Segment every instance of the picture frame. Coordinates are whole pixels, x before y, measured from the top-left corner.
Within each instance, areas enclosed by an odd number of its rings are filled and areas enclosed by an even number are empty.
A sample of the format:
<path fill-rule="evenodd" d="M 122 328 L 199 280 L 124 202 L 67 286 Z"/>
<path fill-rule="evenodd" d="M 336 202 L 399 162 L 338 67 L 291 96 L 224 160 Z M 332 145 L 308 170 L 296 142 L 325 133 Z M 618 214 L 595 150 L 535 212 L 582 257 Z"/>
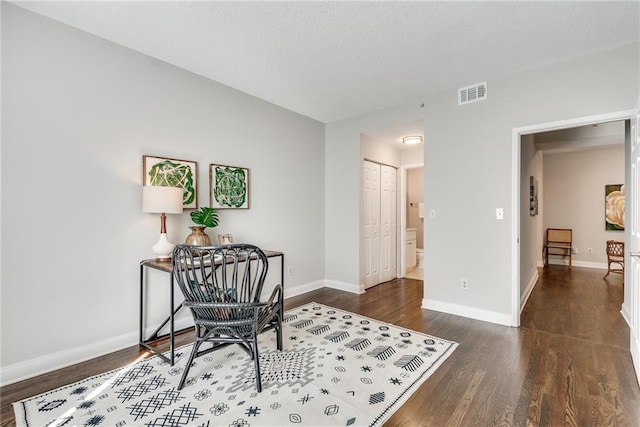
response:
<path fill-rule="evenodd" d="M 249 209 L 249 169 L 242 167 L 232 166 L 217 164 L 209 164 L 209 173 L 210 207 L 217 209 Z"/>
<path fill-rule="evenodd" d="M 183 188 L 183 209 L 198 209 L 197 186 L 197 162 L 195 161 L 171 158 L 149 155 L 143 155 L 143 185 L 160 186 L 170 186 Z"/>
<path fill-rule="evenodd" d="M 605 231 L 623 231 L 625 228 L 625 188 L 624 184 L 610 184 L 605 186 Z"/>
<path fill-rule="evenodd" d="M 534 216 L 538 215 L 538 181 L 534 176 L 530 176 L 530 216 Z"/>
<path fill-rule="evenodd" d="M 232 244 L 233 242 L 233 238 L 232 234 L 228 233 L 224 234 L 218 234 L 218 240 L 220 245 Z"/>

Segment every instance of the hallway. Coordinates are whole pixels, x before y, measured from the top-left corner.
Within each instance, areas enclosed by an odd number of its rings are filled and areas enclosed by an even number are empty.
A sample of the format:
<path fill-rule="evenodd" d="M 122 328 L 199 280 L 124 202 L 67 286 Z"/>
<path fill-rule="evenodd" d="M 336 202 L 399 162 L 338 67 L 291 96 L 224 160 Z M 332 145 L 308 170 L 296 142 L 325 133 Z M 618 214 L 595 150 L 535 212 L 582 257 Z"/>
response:
<path fill-rule="evenodd" d="M 547 268 L 540 268 L 540 278 L 521 315 L 521 328 L 536 330 L 540 333 L 555 334 L 571 339 L 586 340 L 595 345 L 605 345 L 629 351 L 629 329 L 620 312 L 623 298 L 622 276 L 611 275 L 606 279 L 602 279 L 607 270 L 574 267 L 570 269 L 564 266 L 552 265 Z"/>

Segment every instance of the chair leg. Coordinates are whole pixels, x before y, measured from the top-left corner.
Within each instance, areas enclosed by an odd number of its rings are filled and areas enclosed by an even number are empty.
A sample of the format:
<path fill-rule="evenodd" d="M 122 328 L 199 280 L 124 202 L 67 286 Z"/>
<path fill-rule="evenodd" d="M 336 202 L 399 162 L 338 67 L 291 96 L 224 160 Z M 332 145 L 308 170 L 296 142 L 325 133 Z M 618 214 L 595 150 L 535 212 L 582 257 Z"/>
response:
<path fill-rule="evenodd" d="M 259 362 L 258 345 L 257 336 L 255 336 L 253 342 L 252 341 L 253 347 L 253 352 L 255 368 L 256 378 L 256 389 L 259 394 L 262 390 L 261 376 Z"/>
<path fill-rule="evenodd" d="M 277 349 L 280 351 L 284 350 L 283 349 L 282 330 L 282 324 L 280 323 L 277 327 L 276 331 L 277 337 Z"/>
<path fill-rule="evenodd" d="M 192 350 L 187 363 L 185 366 L 184 371 L 177 389 L 181 391 L 183 387 L 188 375 L 188 373 L 195 357 L 196 357 L 198 350 L 200 346 L 204 341 L 200 339 L 200 327 L 196 324 L 196 339 L 194 342 Z"/>

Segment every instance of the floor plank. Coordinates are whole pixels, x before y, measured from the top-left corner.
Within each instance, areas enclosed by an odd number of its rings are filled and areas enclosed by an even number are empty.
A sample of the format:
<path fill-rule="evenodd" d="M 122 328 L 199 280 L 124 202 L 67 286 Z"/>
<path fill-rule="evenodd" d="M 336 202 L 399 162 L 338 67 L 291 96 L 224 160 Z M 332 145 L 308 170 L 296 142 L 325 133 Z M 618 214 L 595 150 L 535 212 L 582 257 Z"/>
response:
<path fill-rule="evenodd" d="M 623 294 L 622 277 L 616 276 L 603 281 L 601 270 L 551 266 L 540 270 L 541 276 L 522 314 L 520 328 L 512 328 L 421 309 L 423 294 L 422 281 L 410 279 L 396 280 L 369 289 L 365 294 L 357 295 L 325 288 L 285 300 L 286 309 L 313 301 L 459 342 L 459 347 L 447 360 L 384 425 L 391 426 L 640 426 L 640 389 L 634 375 L 629 349 L 629 330 L 620 313 Z M 14 425 L 12 402 L 128 364 L 148 354 L 136 346 L 28 380 L 1 388 L 1 426 Z M 192 335 L 186 332 L 177 338 L 178 345 L 190 342 Z"/>

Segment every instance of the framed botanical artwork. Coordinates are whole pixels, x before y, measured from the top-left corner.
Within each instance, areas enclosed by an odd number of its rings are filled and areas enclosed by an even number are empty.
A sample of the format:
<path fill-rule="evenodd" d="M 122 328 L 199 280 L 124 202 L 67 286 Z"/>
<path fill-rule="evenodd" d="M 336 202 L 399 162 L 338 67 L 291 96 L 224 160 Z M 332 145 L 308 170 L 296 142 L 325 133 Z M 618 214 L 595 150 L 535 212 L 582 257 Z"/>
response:
<path fill-rule="evenodd" d="M 605 230 L 624 230 L 625 226 L 625 186 L 622 184 L 616 184 L 614 185 L 605 185 Z"/>
<path fill-rule="evenodd" d="M 217 209 L 249 209 L 249 169 L 240 167 L 230 166 L 215 164 L 210 164 L 209 169 L 210 191 L 210 207 Z"/>
<path fill-rule="evenodd" d="M 170 186 L 183 188 L 183 205 L 184 209 L 198 209 L 197 194 L 197 162 L 192 161 L 146 155 L 143 155 L 143 185 L 160 186 Z"/>

